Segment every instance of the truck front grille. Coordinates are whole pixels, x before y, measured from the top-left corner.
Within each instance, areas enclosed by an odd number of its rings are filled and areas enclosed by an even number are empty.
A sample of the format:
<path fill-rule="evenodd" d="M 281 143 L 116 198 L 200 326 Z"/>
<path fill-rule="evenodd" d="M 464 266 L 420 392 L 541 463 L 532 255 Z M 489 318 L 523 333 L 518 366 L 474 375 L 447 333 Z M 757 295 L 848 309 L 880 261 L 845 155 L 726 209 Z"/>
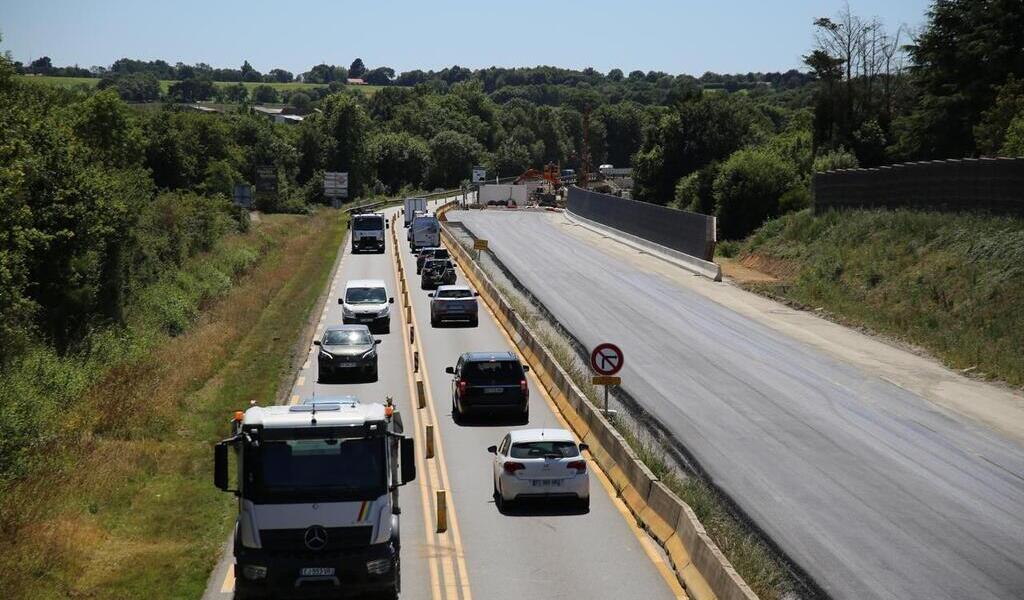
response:
<path fill-rule="evenodd" d="M 312 551 L 305 543 L 307 529 L 260 529 L 260 538 L 263 550 L 304 553 Z M 326 528 L 326 544 L 316 552 L 328 552 L 369 545 L 371 540 L 373 526 L 355 526 L 353 527 L 342 527 Z"/>

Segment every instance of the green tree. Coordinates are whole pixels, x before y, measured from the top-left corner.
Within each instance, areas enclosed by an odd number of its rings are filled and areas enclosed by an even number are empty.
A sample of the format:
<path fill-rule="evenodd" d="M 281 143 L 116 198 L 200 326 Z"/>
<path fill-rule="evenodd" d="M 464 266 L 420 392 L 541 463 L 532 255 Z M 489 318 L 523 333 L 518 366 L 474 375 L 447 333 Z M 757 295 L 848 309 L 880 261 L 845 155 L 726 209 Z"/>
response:
<path fill-rule="evenodd" d="M 348 70 L 348 76 L 352 78 L 362 78 L 365 74 L 367 70 L 361 58 L 356 58 L 351 64 Z"/>
<path fill-rule="evenodd" d="M 434 136 L 429 142 L 430 156 L 430 164 L 428 180 L 428 187 L 454 188 L 462 181 L 469 178 L 473 166 L 480 164 L 485 154 L 485 149 L 476 139 L 469 135 L 453 131 L 442 131 Z"/>
<path fill-rule="evenodd" d="M 1005 84 L 1000 87 L 994 104 L 982 114 L 981 121 L 974 128 L 974 134 L 978 152 L 983 155 L 994 156 L 1000 153 L 1006 142 L 1006 137 L 1011 124 L 1017 115 L 1024 114 L 1024 79 L 1018 79 L 1011 73 Z"/>
<path fill-rule="evenodd" d="M 1024 157 L 1024 110 L 1010 123 L 1005 135 L 1005 141 L 1000 153 L 1004 156 L 1015 157 Z"/>
<path fill-rule="evenodd" d="M 270 85 L 263 84 L 255 87 L 253 90 L 253 100 L 257 103 L 277 103 L 280 99 L 277 89 Z"/>
<path fill-rule="evenodd" d="M 289 97 L 289 104 L 301 113 L 305 113 L 310 110 L 312 102 L 310 96 L 303 92 L 294 92 Z"/>
<path fill-rule="evenodd" d="M 322 101 L 321 108 L 323 113 L 314 120 L 315 125 L 320 129 L 324 143 L 324 171 L 349 172 L 349 192 L 352 197 L 359 197 L 370 181 L 369 173 L 370 163 L 367 151 L 367 141 L 371 124 L 365 108 L 357 98 L 347 94 L 332 94 Z"/>
<path fill-rule="evenodd" d="M 389 193 L 396 193 L 405 185 L 420 187 L 424 180 L 430 158 L 430 149 L 424 139 L 402 132 L 394 133 L 386 132 L 373 135 L 368 142 L 368 154 L 370 164 L 376 174 L 376 178 L 386 186 Z"/>
<path fill-rule="evenodd" d="M 750 234 L 766 220 L 779 214 L 779 199 L 797 182 L 796 174 L 791 164 L 769 151 L 757 148 L 750 148 L 737 151 L 724 162 L 713 186 L 720 234 L 725 239 L 740 239 Z"/>
<path fill-rule="evenodd" d="M 249 95 L 248 88 L 240 82 L 236 83 L 222 88 L 223 92 L 224 100 L 231 103 L 245 103 L 248 99 Z"/>
<path fill-rule="evenodd" d="M 93 95 L 73 107 L 69 112 L 68 118 L 75 134 L 85 145 L 94 149 L 94 159 L 108 166 L 117 168 L 126 167 L 138 163 L 144 143 L 141 130 L 130 109 L 113 90 L 108 90 Z"/>
<path fill-rule="evenodd" d="M 214 83 L 209 78 L 195 78 L 178 81 L 171 85 L 168 91 L 170 96 L 177 102 L 191 103 L 204 100 L 208 100 L 214 96 L 215 92 Z"/>
<path fill-rule="evenodd" d="M 513 138 L 508 138 L 499 145 L 492 158 L 489 171 L 496 174 L 500 177 L 507 177 L 521 174 L 530 167 L 530 152 L 528 148 Z"/>

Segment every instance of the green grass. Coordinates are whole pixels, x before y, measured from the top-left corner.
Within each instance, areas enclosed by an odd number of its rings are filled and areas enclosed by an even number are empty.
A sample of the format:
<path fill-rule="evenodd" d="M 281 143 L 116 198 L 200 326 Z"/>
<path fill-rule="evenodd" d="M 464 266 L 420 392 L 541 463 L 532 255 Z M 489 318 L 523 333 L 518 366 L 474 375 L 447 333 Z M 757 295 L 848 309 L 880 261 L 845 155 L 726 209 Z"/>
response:
<path fill-rule="evenodd" d="M 91 88 L 95 87 L 99 81 L 99 78 L 42 76 L 35 76 L 23 75 L 22 79 L 51 85 L 69 88 L 80 86 Z M 279 91 L 292 90 L 306 90 L 316 88 L 324 88 L 329 86 L 323 84 L 303 83 L 299 82 L 279 83 L 242 82 L 250 91 L 261 85 L 270 85 Z M 364 86 L 349 86 L 345 89 L 353 89 L 370 96 L 384 86 L 362 85 Z M 162 92 L 166 94 L 170 86 L 176 82 L 172 80 L 160 80 Z M 215 82 L 216 86 L 221 88 L 235 85 L 235 82 Z"/>
<path fill-rule="evenodd" d="M 822 308 L 843 323 L 863 327 L 920 346 L 954 368 L 966 369 L 1019 386 L 1024 385 L 1024 260 L 1024 219 L 980 214 L 885 210 L 833 212 L 816 215 L 806 210 L 768 222 L 741 246 L 740 260 L 779 272 L 780 282 L 751 284 L 749 289 L 814 308 Z"/>
<path fill-rule="evenodd" d="M 35 374 L 50 374 L 57 382 L 77 373 L 82 382 L 78 394 L 53 413 L 65 432 L 60 441 L 33 449 L 46 456 L 45 466 L 0 489 L 0 526 L 8 542 L 0 558 L 0 586 L 6 598 L 86 597 L 91 598 L 194 598 L 199 596 L 231 527 L 234 498 L 212 487 L 212 442 L 227 435 L 229 414 L 255 400 L 263 404 L 274 403 L 281 379 L 288 374 L 296 339 L 329 276 L 348 222 L 335 211 L 323 210 L 312 216 L 268 215 L 247 234 L 228 237 L 211 252 L 188 261 L 179 273 L 168 275 L 167 289 L 142 304 L 159 307 L 163 295 L 179 296 L 174 286 L 188 291 L 207 286 L 215 292 L 199 301 L 193 293 L 181 295 L 187 330 L 177 337 L 150 332 L 151 341 L 113 360 L 88 362 L 84 373 L 67 358 L 60 369 L 41 364 Z M 167 310 L 182 308 L 170 301 Z M 247 265 L 232 276 L 236 265 Z"/>

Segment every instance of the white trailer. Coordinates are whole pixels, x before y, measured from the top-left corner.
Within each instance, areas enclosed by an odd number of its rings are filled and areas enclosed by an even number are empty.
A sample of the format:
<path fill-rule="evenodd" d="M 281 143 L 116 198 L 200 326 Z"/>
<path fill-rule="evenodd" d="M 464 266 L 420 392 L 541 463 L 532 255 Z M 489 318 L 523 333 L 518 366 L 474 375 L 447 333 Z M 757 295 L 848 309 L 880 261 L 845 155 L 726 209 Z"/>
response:
<path fill-rule="evenodd" d="M 403 212 L 404 222 L 404 227 L 409 227 L 415 216 L 416 211 L 428 212 L 427 207 L 427 199 L 422 197 L 413 197 L 404 199 L 404 208 Z"/>

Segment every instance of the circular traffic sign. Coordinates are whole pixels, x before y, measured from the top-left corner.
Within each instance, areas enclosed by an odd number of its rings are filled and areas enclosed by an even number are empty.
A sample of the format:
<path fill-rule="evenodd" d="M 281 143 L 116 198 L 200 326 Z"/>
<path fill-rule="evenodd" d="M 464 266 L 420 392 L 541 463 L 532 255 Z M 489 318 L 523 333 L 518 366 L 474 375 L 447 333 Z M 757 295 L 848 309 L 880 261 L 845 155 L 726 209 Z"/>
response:
<path fill-rule="evenodd" d="M 591 355 L 591 365 L 593 370 L 600 375 L 609 376 L 614 375 L 620 371 L 624 363 L 624 356 L 622 350 L 614 344 L 608 343 L 602 343 L 595 347 Z"/>

